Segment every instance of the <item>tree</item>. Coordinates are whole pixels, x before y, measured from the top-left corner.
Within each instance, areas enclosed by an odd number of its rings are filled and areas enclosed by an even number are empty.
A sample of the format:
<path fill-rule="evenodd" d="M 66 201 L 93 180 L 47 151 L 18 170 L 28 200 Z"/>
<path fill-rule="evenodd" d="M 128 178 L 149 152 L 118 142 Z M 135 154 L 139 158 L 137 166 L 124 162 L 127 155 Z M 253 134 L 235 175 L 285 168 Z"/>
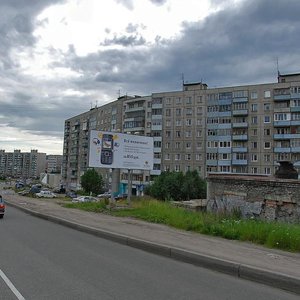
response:
<path fill-rule="evenodd" d="M 188 171 L 185 175 L 181 172 L 164 172 L 160 175 L 156 177 L 154 181 L 147 190 L 147 193 L 153 197 L 162 200 L 176 200 L 174 201 L 182 200 L 197 199 L 202 198 L 206 198 L 206 182 L 201 178 L 196 170 L 192 171 Z"/>
<path fill-rule="evenodd" d="M 98 194 L 103 193 L 103 179 L 101 175 L 96 172 L 94 168 L 92 169 L 88 169 L 81 177 L 81 185 L 84 191 L 88 193 Z"/>

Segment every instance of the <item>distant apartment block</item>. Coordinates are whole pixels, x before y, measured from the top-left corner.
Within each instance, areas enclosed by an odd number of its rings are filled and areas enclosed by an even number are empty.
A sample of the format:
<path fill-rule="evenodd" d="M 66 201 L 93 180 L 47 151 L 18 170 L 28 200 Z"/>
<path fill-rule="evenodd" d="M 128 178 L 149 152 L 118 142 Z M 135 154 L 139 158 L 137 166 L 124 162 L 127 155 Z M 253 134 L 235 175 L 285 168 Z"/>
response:
<path fill-rule="evenodd" d="M 5 150 L 0 150 L 0 176 L 4 176 L 8 177 L 25 179 L 30 178 L 38 178 L 40 174 L 45 171 L 46 161 L 46 153 L 40 153 L 36 150 L 32 150 L 29 152 L 21 152 L 21 150 L 14 150 L 14 152 L 5 152 Z"/>
<path fill-rule="evenodd" d="M 80 177 L 88 167 L 88 133 L 91 129 L 120 132 L 150 136 L 154 137 L 154 166 L 151 172 L 133 171 L 133 192 L 141 183 L 148 184 L 155 175 L 159 175 L 163 171 L 180 171 L 197 170 L 203 178 L 210 172 L 243 173 L 273 175 L 278 167 L 280 161 L 286 160 L 293 162 L 296 167 L 300 167 L 300 74 L 291 74 L 283 75 L 279 74 L 277 82 L 252 85 L 210 88 L 205 83 L 184 83 L 181 91 L 171 91 L 153 94 L 149 96 L 120 97 L 117 100 L 74 117 L 65 121 L 63 164 L 63 179 L 69 187 L 75 188 L 80 186 Z M 120 170 L 120 188 L 125 191 L 127 187 L 127 172 Z M 101 170 L 109 186 L 110 176 L 109 169 Z"/>
<path fill-rule="evenodd" d="M 47 173 L 61 173 L 62 164 L 63 156 L 61 155 L 46 155 L 46 169 Z"/>

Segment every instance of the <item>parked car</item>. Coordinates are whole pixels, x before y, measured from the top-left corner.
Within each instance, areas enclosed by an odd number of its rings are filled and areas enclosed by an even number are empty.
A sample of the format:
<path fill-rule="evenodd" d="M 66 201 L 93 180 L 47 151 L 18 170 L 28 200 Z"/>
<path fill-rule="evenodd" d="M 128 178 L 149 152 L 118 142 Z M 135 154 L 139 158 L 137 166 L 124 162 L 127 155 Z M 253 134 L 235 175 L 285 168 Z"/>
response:
<path fill-rule="evenodd" d="M 123 193 L 121 194 L 117 194 L 119 195 L 115 196 L 115 200 L 127 199 L 128 195 L 127 193 Z"/>
<path fill-rule="evenodd" d="M 35 193 L 39 193 L 41 191 L 41 187 L 37 185 L 32 185 L 32 187 L 30 189 L 30 193 L 35 194 Z"/>
<path fill-rule="evenodd" d="M 94 202 L 98 201 L 98 199 L 94 197 L 90 196 L 80 196 L 76 198 L 75 198 L 72 199 L 73 204 L 74 203 L 78 202 L 76 203 L 81 202 L 79 203 L 86 202 Z"/>
<path fill-rule="evenodd" d="M 4 217 L 5 209 L 5 205 L 2 197 L 0 194 L 0 218 L 3 218 Z"/>
<path fill-rule="evenodd" d="M 17 193 L 20 195 L 25 196 L 29 194 L 30 194 L 30 190 L 28 189 L 24 189 L 26 190 L 23 190 Z"/>
<path fill-rule="evenodd" d="M 105 192 L 102 194 L 97 195 L 98 198 L 110 198 L 111 197 L 111 193 L 109 192 Z"/>
<path fill-rule="evenodd" d="M 78 194 L 77 196 L 76 192 L 72 191 L 68 191 L 70 192 L 67 192 L 65 196 L 71 198 L 77 198 Z"/>
<path fill-rule="evenodd" d="M 56 196 L 55 194 L 48 190 L 42 190 L 41 192 L 37 193 L 36 194 L 37 197 L 42 198 L 40 197 L 51 198 L 55 198 Z"/>

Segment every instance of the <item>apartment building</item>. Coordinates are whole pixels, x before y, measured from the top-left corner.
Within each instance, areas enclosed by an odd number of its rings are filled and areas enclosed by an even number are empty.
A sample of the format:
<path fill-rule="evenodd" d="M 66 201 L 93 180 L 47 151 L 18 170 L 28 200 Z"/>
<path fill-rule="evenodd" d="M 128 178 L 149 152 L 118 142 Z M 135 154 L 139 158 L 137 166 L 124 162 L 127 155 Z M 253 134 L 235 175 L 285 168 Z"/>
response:
<path fill-rule="evenodd" d="M 133 188 L 137 187 L 139 183 L 148 184 L 153 175 L 158 175 L 163 171 L 180 171 L 184 172 L 196 169 L 203 178 L 208 172 L 245 173 L 273 175 L 278 166 L 278 162 L 285 160 L 293 162 L 296 167 L 300 166 L 300 74 L 292 74 L 282 75 L 278 74 L 277 82 L 252 85 L 210 88 L 205 83 L 184 83 L 181 91 L 154 93 L 150 96 L 121 97 L 116 101 L 94 109 L 65 121 L 64 162 L 65 181 L 77 186 L 80 182 L 80 177 L 87 168 L 88 129 L 92 129 L 112 131 L 121 131 L 125 133 L 153 136 L 154 142 L 154 163 L 153 170 L 147 174 L 141 171 L 134 171 Z M 126 189 L 128 177 L 126 172 L 121 171 L 120 178 L 123 190 Z M 109 175 L 106 170 L 105 179 L 109 180 Z"/>
<path fill-rule="evenodd" d="M 21 150 L 14 150 L 14 152 L 5 152 L 5 150 L 0 150 L 0 176 L 25 179 L 32 178 L 38 178 L 40 174 L 45 171 L 46 161 L 46 153 L 38 153 L 38 150 L 32 150 L 29 152 L 21 152 Z"/>
<path fill-rule="evenodd" d="M 61 173 L 62 163 L 63 156 L 61 155 L 47 155 L 46 158 L 46 169 L 47 173 Z"/>

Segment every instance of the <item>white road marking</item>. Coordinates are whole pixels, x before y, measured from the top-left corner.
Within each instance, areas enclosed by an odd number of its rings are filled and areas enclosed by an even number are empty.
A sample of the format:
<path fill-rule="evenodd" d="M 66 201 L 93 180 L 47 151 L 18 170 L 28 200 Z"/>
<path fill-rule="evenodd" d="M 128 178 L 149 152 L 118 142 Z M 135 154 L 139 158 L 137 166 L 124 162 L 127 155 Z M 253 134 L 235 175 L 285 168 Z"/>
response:
<path fill-rule="evenodd" d="M 4 281 L 13 293 L 14 293 L 18 300 L 25 300 L 25 299 L 15 287 L 12 283 L 7 277 L 1 269 L 0 270 L 0 275 Z"/>

